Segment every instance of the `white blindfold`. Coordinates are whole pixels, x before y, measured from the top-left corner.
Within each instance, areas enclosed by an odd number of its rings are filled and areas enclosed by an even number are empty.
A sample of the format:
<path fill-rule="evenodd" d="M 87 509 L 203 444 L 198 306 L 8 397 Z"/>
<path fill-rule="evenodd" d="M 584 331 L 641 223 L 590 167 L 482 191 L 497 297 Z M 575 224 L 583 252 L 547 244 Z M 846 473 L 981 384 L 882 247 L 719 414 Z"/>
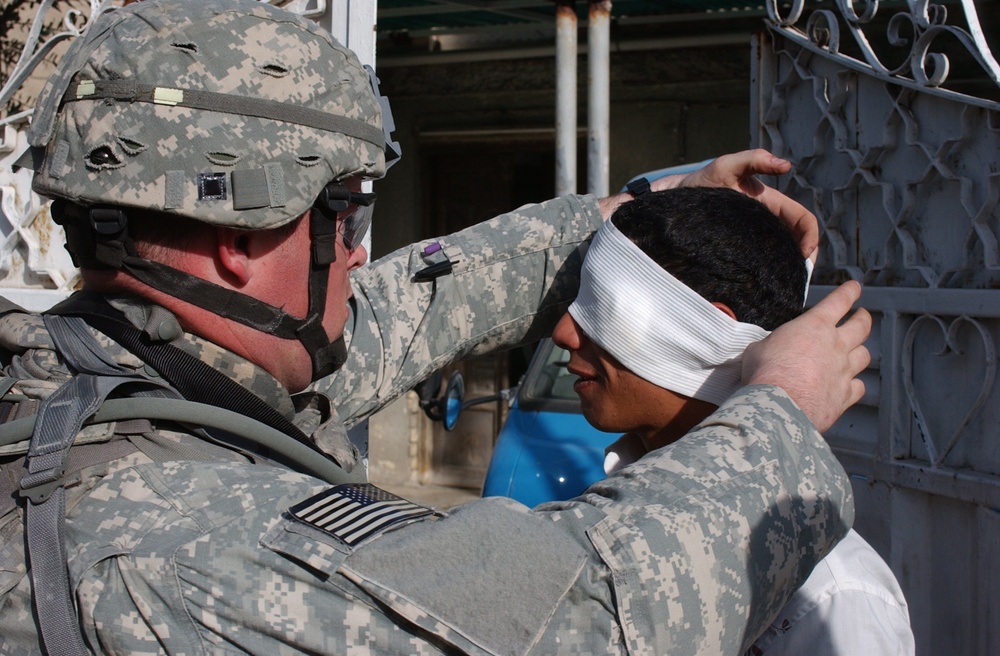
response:
<path fill-rule="evenodd" d="M 736 321 L 678 280 L 652 260 L 607 220 L 596 234 L 588 250 L 582 269 L 580 292 L 568 311 L 589 338 L 638 376 L 664 389 L 719 405 L 741 386 L 742 356 L 747 346 L 767 336 L 769 332 L 756 325 Z"/>

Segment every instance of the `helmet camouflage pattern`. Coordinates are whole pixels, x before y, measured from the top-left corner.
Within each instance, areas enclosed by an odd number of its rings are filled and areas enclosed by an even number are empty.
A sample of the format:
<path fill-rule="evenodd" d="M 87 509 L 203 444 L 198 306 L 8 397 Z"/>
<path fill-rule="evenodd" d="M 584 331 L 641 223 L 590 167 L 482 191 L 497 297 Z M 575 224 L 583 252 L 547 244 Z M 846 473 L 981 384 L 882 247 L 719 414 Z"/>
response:
<path fill-rule="evenodd" d="M 379 100 L 368 74 L 354 55 L 313 22 L 255 0 L 149 0 L 104 13 L 68 52 L 40 96 L 29 136 L 31 145 L 45 154 L 35 165 L 34 189 L 40 194 L 85 206 L 104 204 L 160 210 L 213 224 L 255 229 L 278 227 L 304 214 L 327 183 L 350 176 L 380 177 L 385 171 L 385 144 Z"/>

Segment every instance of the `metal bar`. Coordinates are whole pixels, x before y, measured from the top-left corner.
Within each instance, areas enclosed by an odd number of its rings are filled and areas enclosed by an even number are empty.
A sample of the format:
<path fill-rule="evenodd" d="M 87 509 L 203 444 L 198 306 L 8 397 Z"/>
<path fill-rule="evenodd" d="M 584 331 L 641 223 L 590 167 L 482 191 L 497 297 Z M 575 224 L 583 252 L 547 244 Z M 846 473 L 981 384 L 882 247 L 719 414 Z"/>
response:
<path fill-rule="evenodd" d="M 316 19 L 320 26 L 328 30 L 334 38 L 354 52 L 362 63 L 370 65 L 374 68 L 376 64 L 376 4 L 367 0 L 320 0 L 319 5 L 323 10 L 323 14 Z M 362 243 L 367 251 L 371 252 L 371 228 L 365 235 Z M 371 181 L 364 181 L 361 191 L 368 192 L 372 190 Z"/>
<path fill-rule="evenodd" d="M 938 80 L 931 84 L 926 80 L 917 81 L 889 71 L 884 66 L 872 67 L 869 63 L 831 51 L 811 41 L 809 37 L 795 30 L 769 24 L 769 29 L 787 40 L 836 63 L 836 65 L 868 75 L 884 82 L 919 91 L 923 93 L 953 100 L 968 105 L 982 107 L 995 111 L 1000 109 L 1000 103 L 993 100 L 968 95 L 939 86 L 944 80 Z M 959 43 L 972 43 L 972 38 L 968 34 L 953 28 L 948 28 Z M 987 73 L 992 76 L 985 59 L 980 52 L 973 47 L 969 52 L 971 56 L 987 68 Z M 936 35 L 947 31 L 943 28 L 932 32 L 924 32 L 924 39 L 919 40 L 922 46 Z M 920 53 L 917 59 L 911 59 L 913 66 L 919 71 L 923 62 L 929 58 Z M 868 57 L 875 56 L 869 52 Z"/>
<path fill-rule="evenodd" d="M 609 192 L 609 152 L 610 98 L 610 26 L 611 0 L 590 0 L 589 9 L 588 38 L 589 47 L 588 54 L 589 90 L 588 95 L 588 192 L 600 197 L 607 196 Z"/>
<path fill-rule="evenodd" d="M 577 193 L 577 63 L 578 51 L 577 44 L 578 20 L 575 9 L 575 0 L 558 0 L 556 7 L 556 67 L 557 73 L 556 96 L 556 196 L 562 196 Z"/>
<path fill-rule="evenodd" d="M 539 20 L 530 25 L 523 23 L 515 23 L 488 25 L 469 25 L 439 26 L 405 29 L 406 34 L 412 37 L 418 37 L 473 34 L 478 35 L 491 36 L 508 34 L 516 37 L 531 29 L 540 30 L 552 30 L 552 23 Z M 730 21 L 765 17 L 766 11 L 749 11 L 723 14 L 711 13 L 699 14 L 636 16 L 615 16 L 615 24 L 620 27 L 639 25 L 643 26 L 660 25 L 672 27 L 676 24 L 696 22 L 706 25 L 723 20 Z M 641 41 L 656 43 L 668 39 L 685 38 L 676 36 L 665 36 L 631 41 L 637 43 Z M 686 38 L 690 45 L 698 45 L 700 36 L 715 38 L 712 34 L 692 34 Z M 747 29 L 739 31 L 740 42 L 745 43 L 749 38 Z M 620 50 L 619 44 L 615 43 L 615 51 Z M 730 30 L 730 34 L 736 34 L 736 30 Z M 384 18 L 380 11 L 379 17 Z"/>
<path fill-rule="evenodd" d="M 863 478 L 869 485 L 879 482 L 894 487 L 909 489 L 929 495 L 935 495 L 990 507 L 1000 507 L 1000 483 L 996 476 L 969 471 L 947 468 L 934 468 L 928 463 L 903 460 L 886 461 L 877 458 L 875 454 L 834 447 L 834 453 L 848 472 L 853 476 Z"/>
<path fill-rule="evenodd" d="M 376 22 L 375 5 L 367 0 L 323 0 L 324 14 L 317 18 L 317 23 L 330 32 L 337 41 L 353 51 L 363 64 L 368 64 L 374 67 L 376 46 L 375 31 Z"/>
<path fill-rule="evenodd" d="M 405 18 L 417 16 L 433 16 L 454 13 L 462 13 L 480 11 L 495 13 L 505 13 L 511 10 L 520 9 L 537 9 L 544 10 L 551 6 L 550 0 L 509 0 L 502 2 L 494 0 L 490 2 L 458 2 L 452 1 L 430 4 L 388 8 L 379 8 L 378 13 L 378 18 Z M 539 20 L 544 14 L 540 13 L 532 17 Z"/>
<path fill-rule="evenodd" d="M 875 312 L 898 312 L 904 314 L 950 316 L 964 315 L 983 318 L 993 318 L 1000 317 L 1000 290 L 990 289 L 924 289 L 866 286 L 863 290 L 859 305 Z M 834 287 L 823 285 L 811 285 L 809 292 L 809 305 L 813 305 L 833 291 Z"/>
<path fill-rule="evenodd" d="M 447 139 L 452 140 L 476 140 L 486 138 L 493 138 L 512 139 L 525 138 L 538 139 L 543 138 L 553 140 L 557 132 L 554 127 L 542 127 L 540 128 L 489 128 L 464 130 L 460 129 L 454 130 L 423 130 L 419 132 L 421 140 Z M 578 129 L 576 137 L 585 136 L 585 132 Z"/>
<path fill-rule="evenodd" d="M 962 6 L 966 17 L 969 33 L 975 46 L 975 51 L 979 54 L 978 58 L 992 81 L 1000 85 L 1000 65 L 993 55 L 980 23 L 974 0 L 962 0 Z"/>
<path fill-rule="evenodd" d="M 471 49 L 416 54 L 412 53 L 401 55 L 379 55 L 379 67 L 401 67 L 422 66 L 449 63 L 463 63 L 493 61 L 509 61 L 521 59 L 555 57 L 556 46 L 552 45 L 547 46 Z M 615 43 L 615 52 L 626 52 L 652 50 L 666 50 L 684 48 L 740 45 L 748 43 L 749 37 L 746 33 L 738 32 L 715 35 L 671 37 L 630 40 Z M 578 56 L 590 52 L 586 44 L 578 45 Z M 432 32 L 424 32 L 429 36 Z"/>
<path fill-rule="evenodd" d="M 548 14 L 530 10 L 526 11 L 500 6 L 493 2 L 461 2 L 442 0 L 441 9 L 452 6 L 458 11 L 462 12 L 469 11 L 482 11 L 493 15 L 525 21 L 532 23 L 548 24 Z M 546 10 L 549 5 L 546 1 L 541 7 Z"/>

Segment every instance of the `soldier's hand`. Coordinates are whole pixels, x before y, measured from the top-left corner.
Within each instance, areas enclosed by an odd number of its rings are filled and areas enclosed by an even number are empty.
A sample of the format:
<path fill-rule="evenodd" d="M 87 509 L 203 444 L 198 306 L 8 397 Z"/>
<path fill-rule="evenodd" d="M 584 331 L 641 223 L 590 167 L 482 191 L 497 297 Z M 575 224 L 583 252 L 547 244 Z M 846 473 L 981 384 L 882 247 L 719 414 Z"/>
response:
<path fill-rule="evenodd" d="M 743 382 L 749 384 L 769 384 L 783 387 L 821 432 L 828 429 L 846 409 L 858 401 L 864 393 L 864 384 L 857 377 L 870 363 L 870 354 L 863 344 L 871 330 L 872 318 L 865 309 L 859 309 L 841 323 L 861 294 L 861 285 L 852 281 L 843 284 L 803 315 L 781 326 L 763 340 L 748 347 L 744 355 Z"/>
<path fill-rule="evenodd" d="M 755 175 L 781 175 L 791 170 L 791 163 L 775 156 L 763 149 L 755 149 L 720 156 L 703 168 L 684 175 L 668 176 L 651 182 L 651 189 L 656 190 L 687 186 L 729 187 L 759 200 L 791 228 L 798 239 L 803 256 L 814 258 L 819 242 L 819 232 L 817 219 L 808 209 L 779 191 L 764 184 L 757 179 Z"/>

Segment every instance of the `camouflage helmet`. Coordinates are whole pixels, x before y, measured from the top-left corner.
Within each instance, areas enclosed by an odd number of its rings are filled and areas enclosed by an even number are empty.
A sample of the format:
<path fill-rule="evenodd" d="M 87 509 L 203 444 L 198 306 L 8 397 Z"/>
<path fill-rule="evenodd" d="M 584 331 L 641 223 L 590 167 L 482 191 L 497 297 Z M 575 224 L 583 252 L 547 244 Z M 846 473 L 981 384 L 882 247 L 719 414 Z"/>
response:
<path fill-rule="evenodd" d="M 35 153 L 34 189 L 40 194 L 85 206 L 107 204 L 145 208 L 181 215 L 212 224 L 254 229 L 272 228 L 290 222 L 307 211 L 328 182 L 355 175 L 373 178 L 384 175 L 386 141 L 375 80 L 352 53 L 311 21 L 255 0 L 149 0 L 104 13 L 67 53 L 40 96 L 28 139 Z"/>

